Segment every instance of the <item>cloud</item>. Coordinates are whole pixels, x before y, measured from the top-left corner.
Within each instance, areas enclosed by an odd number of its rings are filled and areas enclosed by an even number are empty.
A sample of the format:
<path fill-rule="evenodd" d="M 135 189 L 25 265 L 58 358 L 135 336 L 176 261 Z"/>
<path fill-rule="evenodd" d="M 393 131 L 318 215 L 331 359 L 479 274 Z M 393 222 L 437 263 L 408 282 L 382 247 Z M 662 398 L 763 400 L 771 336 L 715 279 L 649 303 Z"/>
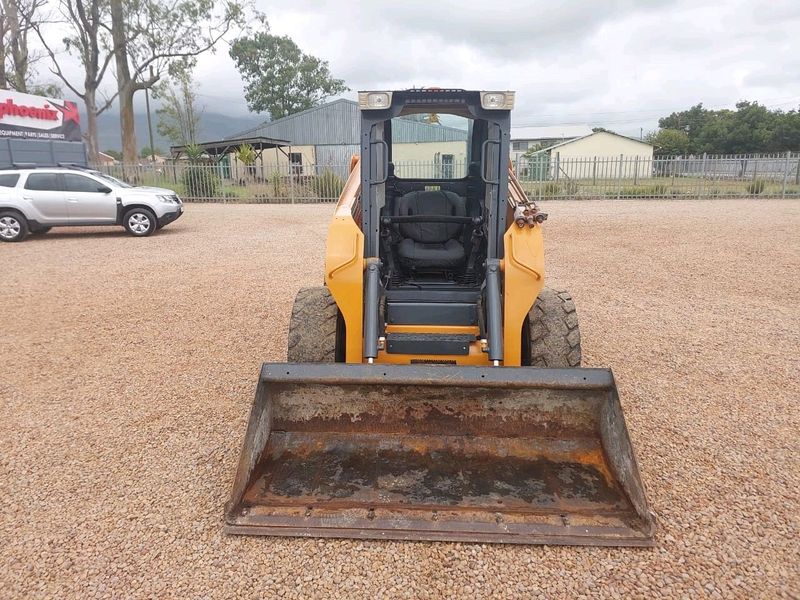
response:
<path fill-rule="evenodd" d="M 431 86 L 518 90 L 514 122 L 530 124 L 582 123 L 602 125 L 630 135 L 657 127 L 657 118 L 700 102 L 709 107 L 731 107 L 741 99 L 757 100 L 765 104 L 800 102 L 800 3 L 796 0 L 609 0 L 605 2 L 534 0 L 439 0 L 365 0 L 353 2 L 309 0 L 257 0 L 257 7 L 267 14 L 273 33 L 290 35 L 304 51 L 328 61 L 333 75 L 345 79 L 353 99 L 357 89 L 399 89 L 415 86 Z M 242 82 L 223 45 L 215 55 L 200 56 L 196 72 L 201 98 L 210 111 L 246 112 Z"/>

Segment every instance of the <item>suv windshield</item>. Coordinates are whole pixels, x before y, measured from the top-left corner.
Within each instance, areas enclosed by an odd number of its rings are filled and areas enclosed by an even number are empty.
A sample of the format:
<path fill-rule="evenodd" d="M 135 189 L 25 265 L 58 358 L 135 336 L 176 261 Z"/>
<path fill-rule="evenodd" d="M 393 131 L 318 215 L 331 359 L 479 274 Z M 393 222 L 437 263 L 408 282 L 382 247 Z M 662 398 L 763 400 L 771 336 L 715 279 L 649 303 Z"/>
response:
<path fill-rule="evenodd" d="M 128 188 L 134 187 L 133 186 L 114 177 L 110 175 L 101 172 L 93 171 L 92 170 L 92 174 L 97 176 L 114 184 L 121 187 Z"/>

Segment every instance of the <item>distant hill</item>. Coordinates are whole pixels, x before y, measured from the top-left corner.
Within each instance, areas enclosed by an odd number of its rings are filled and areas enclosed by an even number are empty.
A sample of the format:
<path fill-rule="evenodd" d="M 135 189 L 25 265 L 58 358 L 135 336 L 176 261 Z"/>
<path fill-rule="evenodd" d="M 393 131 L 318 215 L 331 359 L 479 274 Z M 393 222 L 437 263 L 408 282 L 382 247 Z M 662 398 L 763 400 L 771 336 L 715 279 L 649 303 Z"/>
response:
<path fill-rule="evenodd" d="M 254 115 L 244 116 L 233 116 L 204 111 L 200 126 L 200 134 L 201 140 L 212 141 L 226 137 L 257 126 L 266 120 L 263 116 Z M 121 140 L 119 120 L 119 113 L 115 111 L 107 111 L 98 117 L 98 138 L 100 150 L 121 150 Z M 135 114 L 135 125 L 137 137 L 138 148 L 149 145 L 146 112 L 142 111 Z M 154 143 L 157 148 L 167 151 L 170 145 L 169 141 L 159 136 L 156 129 L 157 116 L 152 112 Z M 86 116 L 82 115 L 83 123 Z"/>

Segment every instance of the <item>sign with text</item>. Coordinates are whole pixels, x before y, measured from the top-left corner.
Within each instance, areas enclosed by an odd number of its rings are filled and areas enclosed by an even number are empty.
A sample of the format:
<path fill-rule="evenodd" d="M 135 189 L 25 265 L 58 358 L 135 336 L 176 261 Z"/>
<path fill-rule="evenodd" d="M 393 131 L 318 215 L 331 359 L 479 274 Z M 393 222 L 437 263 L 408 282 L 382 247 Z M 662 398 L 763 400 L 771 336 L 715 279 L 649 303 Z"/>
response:
<path fill-rule="evenodd" d="M 0 90 L 0 138 L 6 138 L 81 142 L 80 119 L 77 105 L 73 102 L 65 100 L 58 100 L 7 90 Z"/>

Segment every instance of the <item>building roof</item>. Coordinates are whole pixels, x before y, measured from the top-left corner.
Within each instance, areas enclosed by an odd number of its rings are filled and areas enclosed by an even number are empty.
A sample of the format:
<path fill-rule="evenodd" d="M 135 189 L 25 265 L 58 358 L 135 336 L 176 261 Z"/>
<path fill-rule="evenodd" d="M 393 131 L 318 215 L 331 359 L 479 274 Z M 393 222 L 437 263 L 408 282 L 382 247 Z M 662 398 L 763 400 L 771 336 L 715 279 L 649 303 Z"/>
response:
<path fill-rule="evenodd" d="M 606 134 L 632 141 L 652 148 L 653 145 L 641 140 L 609 131 L 600 131 L 596 132 L 592 132 L 587 135 L 572 139 L 544 148 L 533 153 L 534 154 L 538 154 L 562 147 L 596 135 Z"/>
<path fill-rule="evenodd" d="M 546 126 L 511 127 L 511 141 L 537 140 L 572 139 L 584 137 L 593 133 L 591 127 L 587 125 L 554 125 Z"/>
<path fill-rule="evenodd" d="M 345 99 L 339 99 L 272 121 L 267 121 L 256 127 L 231 137 L 236 138 L 256 135 L 288 140 L 294 146 L 349 145 L 360 145 L 360 116 L 357 102 Z M 448 126 L 404 119 L 397 119 L 393 126 L 393 143 L 452 141 L 466 141 L 468 131 Z"/>
<path fill-rule="evenodd" d="M 256 127 L 230 137 L 262 136 L 288 140 L 293 145 L 324 145 L 359 144 L 360 126 L 357 102 L 345 99 L 339 99 L 328 103 L 313 107 L 297 113 L 271 121 L 267 121 Z"/>
<path fill-rule="evenodd" d="M 252 146 L 255 150 L 259 150 L 287 146 L 291 145 L 288 141 L 280 139 L 269 138 L 262 136 L 250 136 L 246 137 L 236 137 L 227 139 L 196 144 L 211 156 L 223 155 L 238 150 L 241 146 L 248 145 Z M 171 146 L 170 150 L 173 157 L 178 157 L 185 152 L 189 145 L 181 145 L 179 146 Z"/>

